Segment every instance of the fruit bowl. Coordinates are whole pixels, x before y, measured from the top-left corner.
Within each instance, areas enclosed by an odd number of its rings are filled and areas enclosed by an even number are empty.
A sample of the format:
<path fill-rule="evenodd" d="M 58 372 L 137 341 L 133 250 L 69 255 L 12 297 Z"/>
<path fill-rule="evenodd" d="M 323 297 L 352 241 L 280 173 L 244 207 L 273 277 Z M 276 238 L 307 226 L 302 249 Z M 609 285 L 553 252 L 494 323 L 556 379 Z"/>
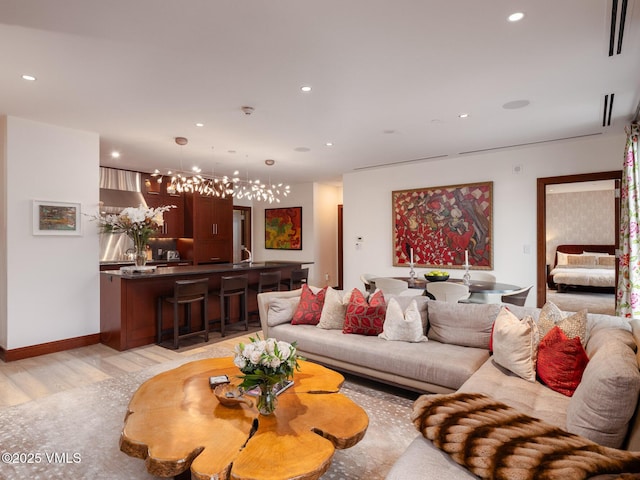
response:
<path fill-rule="evenodd" d="M 430 282 L 440 282 L 445 281 L 449 279 L 449 274 L 445 272 L 430 272 L 424 274 L 425 279 Z"/>

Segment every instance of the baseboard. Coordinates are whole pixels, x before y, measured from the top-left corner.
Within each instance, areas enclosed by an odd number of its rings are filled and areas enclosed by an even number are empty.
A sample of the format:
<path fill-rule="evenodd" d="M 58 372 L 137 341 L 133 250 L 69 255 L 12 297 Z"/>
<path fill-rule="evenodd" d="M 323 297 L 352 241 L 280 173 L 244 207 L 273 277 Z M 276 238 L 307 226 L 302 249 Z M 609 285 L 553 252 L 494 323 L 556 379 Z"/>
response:
<path fill-rule="evenodd" d="M 100 333 L 94 334 L 51 342 L 8 350 L 0 347 L 0 359 L 7 362 L 63 351 L 90 345 L 96 344 L 100 342 Z"/>

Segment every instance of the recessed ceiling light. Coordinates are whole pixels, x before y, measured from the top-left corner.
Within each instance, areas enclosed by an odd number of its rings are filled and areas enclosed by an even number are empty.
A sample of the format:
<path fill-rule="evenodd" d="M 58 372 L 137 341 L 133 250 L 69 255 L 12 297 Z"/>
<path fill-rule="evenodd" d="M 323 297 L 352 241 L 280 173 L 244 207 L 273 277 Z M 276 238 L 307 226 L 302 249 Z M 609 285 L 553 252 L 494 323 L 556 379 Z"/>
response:
<path fill-rule="evenodd" d="M 112 151 L 111 153 L 111 157 L 115 159 L 116 158 L 120 158 L 121 155 L 120 152 L 116 151 Z"/>
<path fill-rule="evenodd" d="M 521 12 L 517 12 L 508 16 L 508 20 L 511 22 L 515 22 L 519 21 L 523 19 L 525 15 Z"/>
<path fill-rule="evenodd" d="M 196 123 L 195 126 L 198 127 L 204 127 L 204 124 L 202 123 Z"/>
<path fill-rule="evenodd" d="M 26 74 L 24 74 L 20 77 L 23 79 L 29 81 L 35 81 L 36 79 L 36 77 L 32 75 Z"/>
<path fill-rule="evenodd" d="M 266 159 L 265 162 L 266 165 L 269 166 L 273 166 L 275 164 L 275 160 L 271 159 Z"/>
<path fill-rule="evenodd" d="M 506 103 L 501 106 L 505 109 L 516 109 L 523 108 L 529 105 L 531 101 L 524 99 L 520 100 L 511 101 Z"/>
<path fill-rule="evenodd" d="M 334 146 L 333 145 L 333 143 L 331 142 L 327 142 L 324 144 L 328 147 Z"/>
<path fill-rule="evenodd" d="M 460 118 L 468 118 L 469 116 L 469 114 L 467 113 L 462 113 L 457 116 Z"/>
<path fill-rule="evenodd" d="M 313 89 L 312 88 L 311 86 L 302 86 L 301 89 L 301 91 L 305 92 L 309 92 Z"/>

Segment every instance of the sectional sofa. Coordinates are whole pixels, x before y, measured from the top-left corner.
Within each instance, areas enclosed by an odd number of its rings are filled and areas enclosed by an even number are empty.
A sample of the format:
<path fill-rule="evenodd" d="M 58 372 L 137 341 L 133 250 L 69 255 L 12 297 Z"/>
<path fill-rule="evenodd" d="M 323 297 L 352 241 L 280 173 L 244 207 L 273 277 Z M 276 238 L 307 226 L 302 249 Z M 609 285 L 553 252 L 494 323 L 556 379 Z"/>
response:
<path fill-rule="evenodd" d="M 389 307 L 393 298 L 395 308 L 409 313 L 409 307 L 419 312 L 422 333 L 426 338 L 415 338 L 411 341 L 393 341 L 374 335 L 345 334 L 340 326 L 340 315 L 344 316 L 350 292 L 331 291 L 326 296 L 321 325 L 292 324 L 291 319 L 298 305 L 302 290 L 263 293 L 258 296 L 259 313 L 264 336 L 297 343 L 299 352 L 308 359 L 339 370 L 422 393 L 445 394 L 468 392 L 484 394 L 521 412 L 607 447 L 640 451 L 640 419 L 638 403 L 640 380 L 638 345 L 640 341 L 640 322 L 606 315 L 587 314 L 584 336 L 584 350 L 589 358 L 582 379 L 571 397 L 547 387 L 538 379 L 526 380 L 498 363 L 490 350 L 494 325 L 498 315 L 506 315 L 500 304 L 454 304 L 430 300 L 425 297 L 392 296 L 385 299 Z M 418 432 L 416 438 L 390 471 L 388 479 L 406 480 L 426 478 L 477 478 Z M 530 316 L 534 323 L 539 321 L 541 309 L 509 305 L 509 314 L 521 319 Z M 324 313 L 330 313 L 327 323 Z"/>

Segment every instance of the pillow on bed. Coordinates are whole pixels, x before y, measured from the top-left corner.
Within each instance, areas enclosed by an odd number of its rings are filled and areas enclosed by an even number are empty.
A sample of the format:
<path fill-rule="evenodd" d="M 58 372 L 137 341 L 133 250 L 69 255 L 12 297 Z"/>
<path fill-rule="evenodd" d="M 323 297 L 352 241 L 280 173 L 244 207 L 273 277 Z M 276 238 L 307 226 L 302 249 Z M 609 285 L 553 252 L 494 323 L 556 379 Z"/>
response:
<path fill-rule="evenodd" d="M 567 256 L 568 258 L 569 254 L 561 252 L 557 251 L 559 252 L 556 252 L 557 256 L 557 261 L 556 265 L 567 265 L 568 263 Z"/>
<path fill-rule="evenodd" d="M 603 256 L 611 256 L 610 254 L 602 252 L 591 252 L 583 251 L 582 255 L 589 255 L 598 257 Z"/>
<path fill-rule="evenodd" d="M 568 255 L 567 259 L 568 265 L 575 266 L 587 266 L 591 267 L 596 265 L 596 256 L 586 255 Z"/>
<path fill-rule="evenodd" d="M 615 267 L 616 257 L 614 256 L 598 256 L 597 259 L 597 265 L 601 267 Z"/>

